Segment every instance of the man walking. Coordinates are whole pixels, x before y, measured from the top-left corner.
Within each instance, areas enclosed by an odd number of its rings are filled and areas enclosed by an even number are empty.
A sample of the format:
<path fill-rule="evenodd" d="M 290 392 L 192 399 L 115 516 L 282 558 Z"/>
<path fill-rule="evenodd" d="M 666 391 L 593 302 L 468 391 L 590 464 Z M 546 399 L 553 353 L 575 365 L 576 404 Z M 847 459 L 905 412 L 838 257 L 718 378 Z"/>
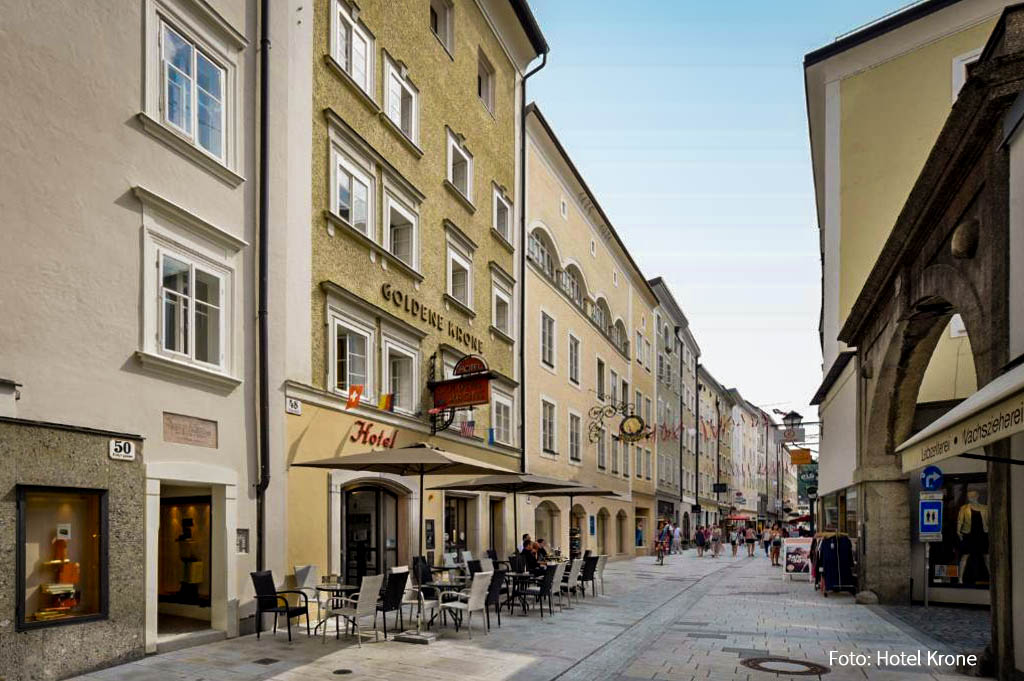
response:
<path fill-rule="evenodd" d="M 674 527 L 673 534 L 672 553 L 681 553 L 681 549 L 682 533 L 681 529 L 677 523 Z"/>

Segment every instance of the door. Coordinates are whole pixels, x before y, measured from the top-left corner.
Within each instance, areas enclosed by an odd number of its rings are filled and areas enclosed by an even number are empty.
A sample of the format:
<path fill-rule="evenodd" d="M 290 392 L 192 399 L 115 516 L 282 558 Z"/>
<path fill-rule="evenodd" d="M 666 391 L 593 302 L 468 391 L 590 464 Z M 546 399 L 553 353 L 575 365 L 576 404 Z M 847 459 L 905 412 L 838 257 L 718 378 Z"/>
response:
<path fill-rule="evenodd" d="M 346 492 L 344 506 L 345 515 L 343 545 L 344 582 L 351 584 L 360 584 L 363 576 L 381 574 L 397 564 L 398 533 L 397 528 L 397 497 L 386 489 L 375 487 L 362 487 Z"/>

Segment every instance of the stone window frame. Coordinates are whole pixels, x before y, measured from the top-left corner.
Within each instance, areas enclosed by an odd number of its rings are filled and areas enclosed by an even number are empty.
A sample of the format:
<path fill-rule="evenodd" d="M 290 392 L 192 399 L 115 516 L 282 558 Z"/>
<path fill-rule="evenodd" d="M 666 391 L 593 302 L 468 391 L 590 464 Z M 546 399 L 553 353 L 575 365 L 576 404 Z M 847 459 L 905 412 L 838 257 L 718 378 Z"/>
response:
<path fill-rule="evenodd" d="M 418 343 L 411 343 L 399 337 L 392 331 L 382 326 L 381 333 L 381 394 L 391 391 L 391 366 L 390 359 L 393 352 L 401 355 L 410 360 L 411 369 L 410 382 L 410 404 L 406 406 L 400 405 L 396 398 L 393 403 L 393 412 L 411 416 L 419 412 L 421 395 L 419 378 L 420 366 L 420 353 Z"/>
<path fill-rule="evenodd" d="M 582 366 L 582 340 L 570 329 L 567 334 L 568 338 L 567 349 L 567 372 L 569 384 L 579 390 L 581 386 Z M 573 340 L 576 344 L 575 363 L 573 360 Z"/>
<path fill-rule="evenodd" d="M 551 458 L 557 458 L 558 454 L 556 449 L 557 443 L 558 417 L 558 409 L 557 402 L 553 399 L 542 394 L 540 397 L 540 428 L 538 429 L 539 441 L 541 455 Z M 551 407 L 550 431 L 545 429 L 545 407 Z M 551 446 L 547 447 L 549 440 Z"/>
<path fill-rule="evenodd" d="M 350 82 L 372 101 L 374 101 L 374 94 L 376 70 L 376 38 L 365 23 L 360 18 L 360 12 L 358 6 L 345 0 L 331 0 L 332 8 L 330 15 L 329 54 Z M 351 67 L 345 69 L 346 59 L 339 59 L 340 42 L 338 38 L 343 22 L 352 33 L 357 34 L 366 44 L 366 81 L 365 86 L 357 81 L 351 73 Z"/>
<path fill-rule="evenodd" d="M 407 68 L 404 63 L 399 62 L 384 50 L 383 54 L 384 60 L 383 104 L 382 109 L 384 115 L 397 130 L 415 145 L 419 146 L 420 136 L 420 91 L 409 77 Z M 399 101 L 399 120 L 395 120 L 391 114 L 391 82 L 393 78 L 404 92 L 409 94 L 411 103 L 410 122 L 411 130 L 407 131 L 402 127 L 401 116 L 401 105 Z"/>
<path fill-rule="evenodd" d="M 515 399 L 513 395 L 492 386 L 491 413 L 491 426 L 494 433 L 494 441 L 499 444 L 515 447 L 516 431 L 513 422 Z M 508 408 L 509 416 L 509 436 L 507 440 L 501 439 L 498 434 L 497 421 L 496 416 L 498 403 Z"/>
<path fill-rule="evenodd" d="M 365 337 L 366 355 L 366 375 L 363 392 L 360 399 L 360 405 L 376 406 L 376 399 L 377 337 L 376 320 L 353 314 L 355 310 L 343 309 L 333 301 L 329 301 L 327 310 L 328 328 L 328 355 L 327 390 L 347 400 L 349 396 L 349 389 L 339 389 L 337 385 L 337 331 L 340 326 L 348 331 Z"/>

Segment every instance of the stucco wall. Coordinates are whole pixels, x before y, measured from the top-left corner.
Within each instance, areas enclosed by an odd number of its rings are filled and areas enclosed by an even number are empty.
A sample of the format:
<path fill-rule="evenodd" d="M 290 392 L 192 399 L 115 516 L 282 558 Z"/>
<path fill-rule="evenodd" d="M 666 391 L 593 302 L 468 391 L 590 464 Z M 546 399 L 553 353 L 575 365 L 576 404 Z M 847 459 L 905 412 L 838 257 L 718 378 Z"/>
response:
<path fill-rule="evenodd" d="M 144 553 L 144 488 L 142 443 L 137 440 L 135 461 L 115 461 L 108 457 L 109 437 L 0 420 L 0 536 L 3 542 L 0 559 L 0 675 L 9 681 L 64 678 L 144 656 L 145 620 L 144 562 L 138 559 Z M 14 632 L 16 555 L 16 488 L 18 484 L 104 489 L 108 491 L 108 516 L 109 616 L 104 620 L 65 624 L 18 633 Z"/>

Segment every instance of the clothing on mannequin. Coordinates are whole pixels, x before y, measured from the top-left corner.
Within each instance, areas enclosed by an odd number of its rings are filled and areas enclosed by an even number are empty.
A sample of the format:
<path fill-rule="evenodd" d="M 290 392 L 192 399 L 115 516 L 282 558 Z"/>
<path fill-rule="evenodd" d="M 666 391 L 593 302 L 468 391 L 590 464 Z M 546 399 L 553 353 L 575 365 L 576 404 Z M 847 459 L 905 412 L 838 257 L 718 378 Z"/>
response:
<path fill-rule="evenodd" d="M 971 584 L 989 581 L 989 545 L 988 538 L 989 508 L 980 502 L 978 490 L 968 490 L 966 503 L 959 509 L 957 521 L 957 533 L 960 544 L 959 576 L 961 584 Z M 984 573 L 979 569 L 978 562 L 979 557 L 984 566 Z M 968 574 L 968 567 L 972 568 Z"/>

